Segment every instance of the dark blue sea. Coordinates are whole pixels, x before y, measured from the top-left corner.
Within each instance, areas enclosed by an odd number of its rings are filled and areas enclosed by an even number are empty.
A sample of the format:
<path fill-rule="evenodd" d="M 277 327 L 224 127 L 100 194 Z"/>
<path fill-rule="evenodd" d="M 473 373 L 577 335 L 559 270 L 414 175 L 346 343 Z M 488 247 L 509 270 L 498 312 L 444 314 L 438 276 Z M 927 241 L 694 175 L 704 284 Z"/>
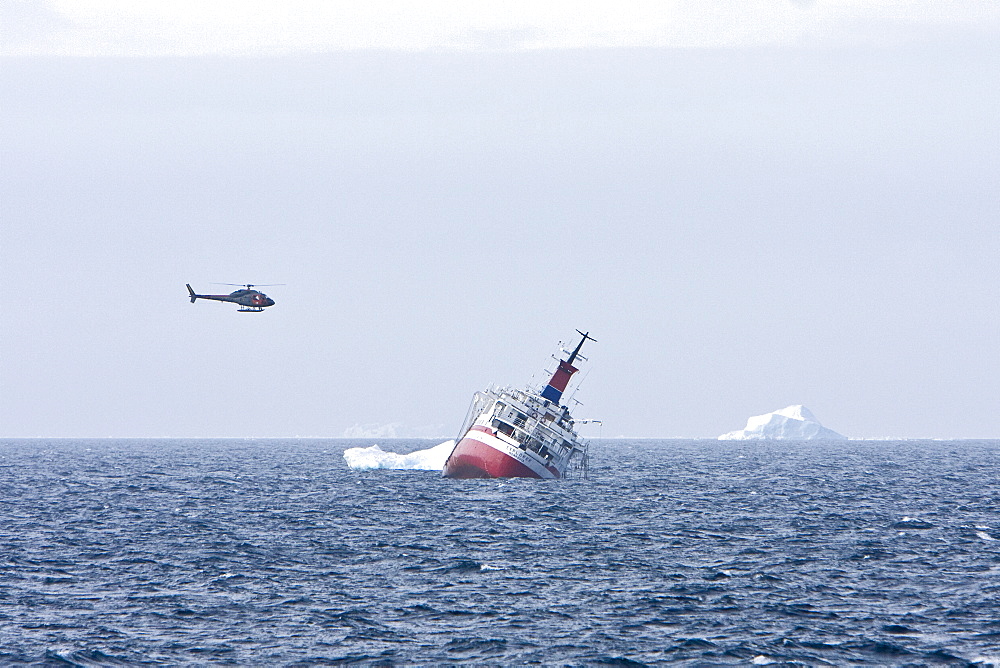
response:
<path fill-rule="evenodd" d="M 398 664 L 557 665 L 1000 665 L 1000 442 L 738 442 L 659 440 L 594 440 L 589 479 L 482 481 L 445 480 L 430 471 L 350 470 L 341 456 L 345 448 L 372 445 L 371 440 L 0 440 L 0 665 L 394 665 Z M 438 441 L 380 441 L 383 449 L 407 452 L 436 445 Z"/>

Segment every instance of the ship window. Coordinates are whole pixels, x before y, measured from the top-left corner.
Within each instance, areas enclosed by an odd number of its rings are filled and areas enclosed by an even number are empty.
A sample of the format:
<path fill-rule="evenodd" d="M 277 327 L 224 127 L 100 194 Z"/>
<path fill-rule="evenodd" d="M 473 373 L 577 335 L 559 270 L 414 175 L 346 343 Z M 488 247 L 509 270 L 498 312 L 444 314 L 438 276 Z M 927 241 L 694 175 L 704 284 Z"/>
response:
<path fill-rule="evenodd" d="M 514 433 L 514 428 L 510 425 L 506 423 L 499 420 L 494 420 L 494 427 L 500 432 L 510 436 Z"/>

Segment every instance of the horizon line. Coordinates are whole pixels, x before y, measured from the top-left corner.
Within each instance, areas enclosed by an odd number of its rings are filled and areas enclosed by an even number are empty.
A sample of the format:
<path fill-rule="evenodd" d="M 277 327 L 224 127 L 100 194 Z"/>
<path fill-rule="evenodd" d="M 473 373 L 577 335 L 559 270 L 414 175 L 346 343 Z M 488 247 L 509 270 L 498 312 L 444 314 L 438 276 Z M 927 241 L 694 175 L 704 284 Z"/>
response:
<path fill-rule="evenodd" d="M 119 440 L 286 440 L 323 440 L 346 441 L 371 440 L 390 441 L 420 440 L 425 441 L 454 441 L 454 437 L 441 436 L 294 436 L 0 436 L 0 441 L 25 440 L 87 440 L 96 441 Z M 917 441 L 1000 441 L 1000 436 L 955 437 L 897 436 L 865 437 L 848 437 L 844 439 L 796 439 L 776 438 L 726 439 L 707 436 L 696 437 L 682 436 L 630 436 L 621 435 L 612 437 L 599 436 L 595 437 L 580 437 L 586 441 L 658 440 L 665 441 L 707 441 L 737 443 L 776 442 L 803 442 L 820 441 L 841 442 L 845 441 L 860 442 Z"/>

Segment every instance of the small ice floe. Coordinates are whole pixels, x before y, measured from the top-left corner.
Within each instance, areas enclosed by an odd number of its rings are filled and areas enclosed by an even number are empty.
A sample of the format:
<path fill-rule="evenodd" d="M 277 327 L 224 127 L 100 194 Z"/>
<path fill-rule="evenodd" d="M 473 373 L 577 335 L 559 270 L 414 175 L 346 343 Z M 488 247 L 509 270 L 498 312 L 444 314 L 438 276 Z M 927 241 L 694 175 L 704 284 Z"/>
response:
<path fill-rule="evenodd" d="M 454 440 L 449 440 L 431 448 L 420 450 L 407 454 L 402 454 L 383 451 L 377 444 L 366 448 L 357 447 L 345 450 L 343 456 L 349 467 L 356 470 L 386 469 L 399 470 L 432 470 L 441 471 L 455 444 Z"/>
<path fill-rule="evenodd" d="M 983 531 L 976 532 L 976 536 L 983 540 L 988 541 L 995 541 L 996 539 L 991 536 Z"/>
<path fill-rule="evenodd" d="M 757 665 L 767 665 L 775 663 L 775 660 L 771 659 L 771 658 L 764 655 L 757 655 L 751 660 L 752 664 Z"/>

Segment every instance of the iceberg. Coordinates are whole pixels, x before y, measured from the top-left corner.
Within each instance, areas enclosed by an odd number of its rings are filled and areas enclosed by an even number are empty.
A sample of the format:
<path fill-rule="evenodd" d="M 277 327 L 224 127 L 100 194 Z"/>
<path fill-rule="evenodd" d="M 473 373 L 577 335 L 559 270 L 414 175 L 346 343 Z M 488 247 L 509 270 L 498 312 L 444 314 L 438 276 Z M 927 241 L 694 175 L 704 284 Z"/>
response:
<path fill-rule="evenodd" d="M 384 451 L 376 444 L 366 448 L 356 447 L 345 450 L 343 456 L 349 467 L 355 470 L 388 469 L 399 470 L 442 470 L 447 459 L 455 445 L 455 440 L 448 440 L 434 447 L 405 454 Z"/>
<path fill-rule="evenodd" d="M 793 405 L 767 414 L 750 417 L 744 429 L 723 434 L 717 438 L 721 440 L 805 440 L 828 439 L 846 439 L 846 437 L 832 430 L 822 426 L 812 413 L 802 405 Z"/>
<path fill-rule="evenodd" d="M 398 438 L 397 431 L 398 423 L 379 424 L 356 424 L 344 430 L 342 434 L 343 438 L 359 439 L 376 438 Z"/>

